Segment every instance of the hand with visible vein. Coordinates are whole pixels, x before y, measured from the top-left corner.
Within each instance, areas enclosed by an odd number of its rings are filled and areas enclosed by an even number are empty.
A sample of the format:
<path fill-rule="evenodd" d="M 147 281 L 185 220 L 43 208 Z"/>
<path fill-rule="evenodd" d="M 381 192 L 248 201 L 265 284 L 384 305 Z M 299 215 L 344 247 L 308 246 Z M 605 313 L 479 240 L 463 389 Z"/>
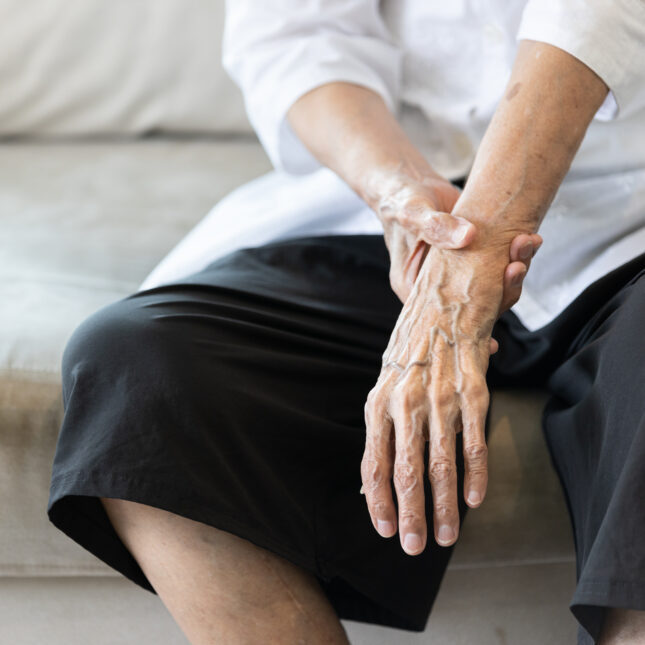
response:
<path fill-rule="evenodd" d="M 365 408 L 366 445 L 361 467 L 363 489 L 374 526 L 381 535 L 389 537 L 399 531 L 402 546 L 408 554 L 418 554 L 425 548 L 427 537 L 424 485 L 426 466 L 423 461 L 426 440 L 430 445 L 427 472 L 432 486 L 434 536 L 439 545 L 448 546 L 455 542 L 460 527 L 457 497 L 456 434 L 463 429 L 463 446 L 465 469 L 464 494 L 469 505 L 476 508 L 483 500 L 487 483 L 487 449 L 485 439 L 485 421 L 489 400 L 485 376 L 488 364 L 492 328 L 501 308 L 507 255 L 494 246 L 485 251 L 450 250 L 433 247 L 429 251 L 414 286 L 400 314 L 383 357 L 382 369 L 376 384 L 369 394 Z M 393 502 L 391 486 L 393 480 L 399 512 Z"/>
<path fill-rule="evenodd" d="M 449 546 L 457 539 L 459 520 L 457 503 L 456 436 L 462 429 L 465 471 L 464 496 L 468 505 L 476 508 L 484 498 L 487 482 L 487 451 L 483 433 L 489 397 L 485 378 L 491 347 L 490 335 L 495 321 L 507 304 L 505 275 L 522 235 L 534 236 L 568 170 L 588 126 L 609 91 L 607 85 L 589 67 L 565 51 L 544 43 L 522 40 L 505 93 L 481 143 L 465 187 L 450 214 L 475 224 L 475 238 L 461 249 L 430 248 L 402 310 L 385 353 L 381 373 L 365 404 L 366 444 L 361 467 L 363 486 L 374 528 L 386 538 L 399 531 L 403 550 L 412 555 L 422 552 L 427 540 L 427 519 L 424 515 L 425 440 L 430 446 L 427 473 L 432 488 L 434 537 L 439 544 Z M 391 495 L 393 479 L 398 503 L 398 515 Z"/>

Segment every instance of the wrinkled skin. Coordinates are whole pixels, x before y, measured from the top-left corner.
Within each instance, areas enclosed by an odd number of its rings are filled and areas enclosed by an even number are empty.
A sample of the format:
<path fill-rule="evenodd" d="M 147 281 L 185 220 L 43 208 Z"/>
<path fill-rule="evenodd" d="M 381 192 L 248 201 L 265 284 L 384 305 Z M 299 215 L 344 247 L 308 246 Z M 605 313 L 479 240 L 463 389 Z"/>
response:
<path fill-rule="evenodd" d="M 373 207 L 383 224 L 385 241 L 390 257 L 390 285 L 400 300 L 405 303 L 414 285 L 415 280 L 431 246 L 456 249 L 470 245 L 476 234 L 476 227 L 467 220 L 450 214 L 461 193 L 455 185 L 436 176 L 420 176 L 413 178 L 402 174 L 372 175 L 370 182 L 375 194 L 385 195 L 379 199 L 372 199 Z M 504 274 L 504 296 L 500 309 L 500 313 L 510 308 L 520 298 L 522 282 L 530 266 L 531 259 L 543 242 L 539 234 L 520 234 L 514 239 L 510 247 L 509 262 Z M 493 338 L 491 344 L 491 354 L 499 347 Z"/>
<path fill-rule="evenodd" d="M 402 547 L 410 554 L 421 553 L 428 539 L 424 506 L 424 442 L 430 441 L 429 475 L 433 488 L 435 539 L 444 546 L 455 542 L 459 526 L 455 456 L 455 435 L 465 427 L 464 442 L 468 504 L 476 508 L 485 495 L 487 476 L 484 426 L 489 400 L 485 377 L 489 356 L 497 350 L 497 343 L 490 335 L 496 318 L 519 299 L 522 281 L 542 240 L 538 234 L 518 234 L 507 247 L 493 244 L 486 252 L 468 250 L 479 231 L 468 220 L 450 214 L 461 193 L 457 187 L 436 176 L 416 176 L 392 173 L 372 176 L 373 195 L 372 206 L 383 223 L 385 240 L 391 259 L 390 276 L 391 286 L 404 305 L 385 352 L 381 373 L 365 404 L 366 446 L 361 466 L 363 489 L 375 529 L 386 538 L 396 534 L 398 524 Z M 398 518 L 389 482 L 393 481 L 399 506 Z"/>
<path fill-rule="evenodd" d="M 429 249 L 430 244 L 444 248 L 458 248 L 467 244 L 473 239 L 474 227 L 466 220 L 449 215 L 460 195 L 460 190 L 450 182 L 432 177 L 413 180 L 408 177 L 390 176 L 380 183 L 388 182 L 386 194 L 378 203 L 377 212 L 383 225 L 385 242 L 389 252 L 391 262 L 390 273 L 391 287 L 401 301 L 405 302 L 411 290 L 422 263 Z"/>
<path fill-rule="evenodd" d="M 365 408 L 367 435 L 361 470 L 363 489 L 375 529 L 386 538 L 395 534 L 398 525 L 402 546 L 408 554 L 420 553 L 425 547 L 427 535 L 424 501 L 424 444 L 430 442 L 428 472 L 433 492 L 435 540 L 446 547 L 456 541 L 459 527 L 455 446 L 456 433 L 463 428 L 465 468 L 464 490 L 469 506 L 478 506 L 485 495 L 487 483 L 485 421 L 489 398 L 485 377 L 490 352 L 491 332 L 503 304 L 503 278 L 507 263 L 503 249 L 492 247 L 485 250 L 450 250 L 433 247 L 429 251 L 412 290 L 401 312 L 384 355 L 382 369 L 376 384 L 369 394 Z M 392 497 L 390 483 L 393 479 L 398 503 L 398 518 Z"/>
<path fill-rule="evenodd" d="M 456 188 L 445 187 L 425 192 L 440 179 L 406 135 L 379 95 L 362 86 L 343 82 L 326 83 L 301 96 L 289 110 L 289 120 L 296 133 L 318 160 L 338 174 L 382 219 L 391 260 L 391 286 L 404 305 L 378 381 L 365 405 L 367 436 L 361 474 L 373 524 L 383 537 L 392 537 L 400 526 L 402 545 L 408 535 L 418 535 L 417 543 L 403 548 L 409 555 L 422 552 L 427 538 L 422 489 L 424 440 L 429 438 L 431 451 L 429 470 L 435 501 L 434 533 L 440 544 L 453 544 L 458 529 L 454 464 L 455 434 L 463 427 L 467 470 L 465 492 L 469 506 L 477 507 L 486 482 L 486 457 L 482 434 L 488 396 L 484 383 L 489 351 L 495 351 L 496 342 L 486 345 L 493 319 L 517 301 L 531 256 L 541 241 L 536 232 L 580 145 L 587 128 L 610 89 L 592 69 L 562 49 L 540 42 L 521 40 L 509 81 L 477 152 L 466 188 L 455 205 Z M 486 240 L 505 234 L 494 258 L 475 251 L 468 262 L 457 262 L 461 247 L 473 252 L 472 240 L 442 244 L 445 231 L 432 222 L 443 221 L 449 231 L 456 227 L 444 217 L 448 213 L 461 213 L 477 226 L 476 234 Z M 640 642 L 638 612 L 611 608 L 601 642 Z M 378 186 L 404 174 L 418 187 L 402 192 L 382 190 Z M 398 517 L 390 494 L 396 459 L 396 486 L 402 509 Z M 488 301 L 481 302 L 476 287 L 487 293 Z M 501 288 L 503 292 L 498 312 L 493 311 Z M 477 284 L 487 271 L 492 282 Z M 419 282 L 429 289 L 426 304 Z M 438 534 L 442 525 L 450 527 L 445 537 Z M 402 347 L 407 333 L 409 347 Z M 457 299 L 450 306 L 450 293 Z"/>

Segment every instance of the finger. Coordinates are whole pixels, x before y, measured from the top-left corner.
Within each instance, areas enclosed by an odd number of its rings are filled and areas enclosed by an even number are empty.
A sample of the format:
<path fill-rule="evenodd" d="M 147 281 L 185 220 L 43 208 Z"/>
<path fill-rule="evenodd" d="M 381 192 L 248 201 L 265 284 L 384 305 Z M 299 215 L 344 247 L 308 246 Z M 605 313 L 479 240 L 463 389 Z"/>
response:
<path fill-rule="evenodd" d="M 421 266 L 425 260 L 430 247 L 428 244 L 421 240 L 418 240 L 404 267 L 403 274 L 408 295 L 411 292 L 419 272 Z"/>
<path fill-rule="evenodd" d="M 366 437 L 366 445 L 361 464 L 362 490 L 365 495 L 369 513 L 374 527 L 382 537 L 392 537 L 396 532 L 396 509 L 392 498 L 391 483 L 394 454 L 393 445 L 391 439 L 393 429 L 392 422 L 386 410 L 386 405 L 380 390 L 375 389 L 370 392 L 365 407 Z"/>
<path fill-rule="evenodd" d="M 518 261 L 525 262 L 529 261 L 533 254 L 533 242 L 531 234 L 518 234 L 511 242 L 509 254 L 510 260 L 512 262 Z"/>
<path fill-rule="evenodd" d="M 464 495 L 466 502 L 470 507 L 475 508 L 481 505 L 486 494 L 488 478 L 487 453 L 487 447 L 485 439 L 485 420 L 488 407 L 488 396 L 484 385 L 478 391 L 464 396 L 462 401 L 463 447 L 465 471 L 464 486 Z"/>
<path fill-rule="evenodd" d="M 425 399 L 425 391 L 418 381 L 418 368 L 408 371 L 410 378 L 406 378 L 398 383 L 392 395 L 390 411 L 395 428 L 395 458 L 393 479 L 398 503 L 398 516 L 399 534 L 402 548 L 408 555 L 417 555 L 424 550 L 427 539 L 427 528 L 425 514 L 424 471 L 424 461 L 425 443 L 424 426 L 427 416 L 427 403 Z"/>
<path fill-rule="evenodd" d="M 406 301 L 410 291 L 405 274 L 404 266 L 409 252 L 409 235 L 400 227 L 394 227 L 392 234 L 389 236 L 388 249 L 390 257 L 390 268 L 389 275 L 391 288 L 403 304 Z"/>
<path fill-rule="evenodd" d="M 487 447 L 485 439 L 485 423 L 489 402 L 489 394 L 482 367 L 478 363 L 477 356 L 465 349 L 459 357 L 464 371 L 468 375 L 466 383 L 462 391 L 460 404 L 463 429 L 463 449 L 465 470 L 464 489 L 465 502 L 471 507 L 475 508 L 481 504 L 486 494 L 488 477 L 487 454 Z"/>
<path fill-rule="evenodd" d="M 526 276 L 528 269 L 522 262 L 517 261 L 511 263 L 505 268 L 504 279 L 503 300 L 499 310 L 505 311 L 515 304 L 520 299 L 523 281 Z"/>
<path fill-rule="evenodd" d="M 390 285 L 392 290 L 399 299 L 403 305 L 406 301 L 411 290 L 411 286 L 403 278 L 400 273 L 392 265 L 389 274 Z"/>
<path fill-rule="evenodd" d="M 518 234 L 512 241 L 510 247 L 510 254 L 509 254 L 511 262 L 516 261 L 521 261 L 525 263 L 528 269 L 531 260 L 535 255 L 543 242 L 543 238 L 538 234 Z"/>
<path fill-rule="evenodd" d="M 463 248 L 472 242 L 476 234 L 476 226 L 464 218 L 452 215 L 448 213 L 433 211 L 426 211 L 419 214 L 416 224 L 420 237 L 429 244 L 440 248 L 451 249 Z"/>
<path fill-rule="evenodd" d="M 490 353 L 491 355 L 496 353 L 499 349 L 499 344 L 497 340 L 491 337 L 490 344 Z"/>
<path fill-rule="evenodd" d="M 449 546 L 456 541 L 459 530 L 459 522 L 455 444 L 456 434 L 456 424 L 458 415 L 457 396 L 455 392 L 454 380 L 447 372 L 451 370 L 438 362 L 433 368 L 432 380 L 430 387 L 430 443 L 428 473 L 432 489 L 433 505 L 433 521 L 435 541 L 442 546 Z"/>

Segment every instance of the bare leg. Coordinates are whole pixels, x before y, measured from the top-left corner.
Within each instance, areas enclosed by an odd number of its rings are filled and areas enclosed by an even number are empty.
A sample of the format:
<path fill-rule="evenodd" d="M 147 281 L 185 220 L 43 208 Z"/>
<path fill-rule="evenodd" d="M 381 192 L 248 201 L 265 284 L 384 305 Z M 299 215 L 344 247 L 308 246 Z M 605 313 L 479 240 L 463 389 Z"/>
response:
<path fill-rule="evenodd" d="M 114 498 L 100 498 L 117 533 L 139 564 L 157 593 L 192 645 L 254 645 L 258 643 L 348 645 L 344 629 L 314 576 L 283 558 L 229 533 L 152 506 Z"/>
<path fill-rule="evenodd" d="M 645 641 L 645 611 L 641 611 L 612 608 L 607 610 L 600 637 L 598 641 L 598 645 L 642 645 Z"/>

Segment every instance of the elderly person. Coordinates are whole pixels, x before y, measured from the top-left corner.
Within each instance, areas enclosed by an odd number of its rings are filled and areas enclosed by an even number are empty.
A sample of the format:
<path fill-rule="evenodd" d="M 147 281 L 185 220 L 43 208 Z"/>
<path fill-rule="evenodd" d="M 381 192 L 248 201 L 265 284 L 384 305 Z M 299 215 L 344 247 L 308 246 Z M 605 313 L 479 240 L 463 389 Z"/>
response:
<path fill-rule="evenodd" d="M 339 617 L 423 631 L 467 507 L 476 508 L 484 501 L 487 483 L 486 420 L 490 385 L 546 385 L 552 394 L 543 416 L 544 432 L 567 499 L 575 535 L 578 581 L 572 604 L 581 643 L 643 643 L 645 638 L 645 71 L 645 4 L 640 0 L 492 0 L 486 3 L 431 0 L 230 1 L 223 63 L 242 88 L 250 118 L 277 171 L 236 191 L 211 213 L 134 294 L 99 311 L 80 326 L 66 348 L 63 364 L 65 415 L 54 462 L 48 516 L 57 527 L 140 586 L 158 594 L 192 643 L 347 643 Z"/>

